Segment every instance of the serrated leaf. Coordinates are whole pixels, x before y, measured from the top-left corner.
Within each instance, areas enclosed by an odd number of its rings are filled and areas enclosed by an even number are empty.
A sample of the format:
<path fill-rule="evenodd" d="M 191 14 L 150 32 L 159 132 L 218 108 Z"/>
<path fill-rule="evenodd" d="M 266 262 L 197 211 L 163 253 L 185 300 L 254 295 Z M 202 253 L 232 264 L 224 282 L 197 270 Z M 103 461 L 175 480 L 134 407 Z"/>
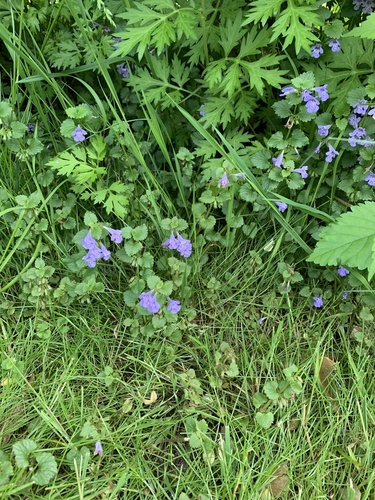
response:
<path fill-rule="evenodd" d="M 132 291 L 130 290 L 128 290 L 124 292 L 123 296 L 125 304 L 130 307 L 134 307 L 138 300 L 138 295 Z"/>
<path fill-rule="evenodd" d="M 255 153 L 251 156 L 251 163 L 256 167 L 262 169 L 268 169 L 270 165 L 269 161 L 271 158 L 271 153 L 267 150 L 262 150 Z"/>
<path fill-rule="evenodd" d="M 0 104 L 0 118 L 6 118 L 10 116 L 12 112 L 12 108 L 9 103 L 5 101 L 1 101 Z"/>
<path fill-rule="evenodd" d="M 146 239 L 148 234 L 147 226 L 144 223 L 143 225 L 135 227 L 132 231 L 132 238 L 136 241 L 142 241 Z"/>
<path fill-rule="evenodd" d="M 17 467 L 23 468 L 29 466 L 29 457 L 37 448 L 37 444 L 33 440 L 29 439 L 25 439 L 15 443 L 12 448 L 14 454 Z"/>
<path fill-rule="evenodd" d="M 5 454 L 1 449 L 0 452 L 0 486 L 2 486 L 8 483 L 9 479 L 13 474 L 13 468 L 11 463 L 7 454 Z"/>
<path fill-rule="evenodd" d="M 71 119 L 67 119 L 63 121 L 60 126 L 60 131 L 61 135 L 67 138 L 72 138 L 72 133 L 76 128 L 75 122 Z"/>
<path fill-rule="evenodd" d="M 198 36 L 196 31 L 196 27 L 198 23 L 197 16 L 196 12 L 187 11 L 182 9 L 178 11 L 175 21 L 175 27 L 177 34 L 178 40 L 184 35 L 188 39 L 193 40 L 197 40 Z"/>
<path fill-rule="evenodd" d="M 39 139 L 35 138 L 33 138 L 28 141 L 28 147 L 26 150 L 27 153 L 32 156 L 37 154 L 41 152 L 44 148 L 42 143 Z"/>
<path fill-rule="evenodd" d="M 79 106 L 67 108 L 65 111 L 66 113 L 69 118 L 78 119 L 84 118 L 88 113 L 88 110 L 86 106 L 80 105 Z"/>
<path fill-rule="evenodd" d="M 10 124 L 10 125 L 12 132 L 12 136 L 14 139 L 18 139 L 23 137 L 25 134 L 27 130 L 27 126 L 22 123 L 18 121 L 15 121 Z"/>
<path fill-rule="evenodd" d="M 132 256 L 137 254 L 138 253 L 142 250 L 142 245 L 140 242 L 136 242 L 129 240 L 124 244 L 125 251 L 128 256 Z"/>
<path fill-rule="evenodd" d="M 351 36 L 365 38 L 373 40 L 375 39 L 375 11 L 362 22 L 360 27 L 356 27 L 351 30 L 343 36 L 346 37 Z"/>
<path fill-rule="evenodd" d="M 55 459 L 51 453 L 38 453 L 35 457 L 38 464 L 37 472 L 32 476 L 32 480 L 39 486 L 47 485 L 49 482 L 57 472 L 57 464 Z"/>
<path fill-rule="evenodd" d="M 255 418 L 257 422 L 262 428 L 266 429 L 270 428 L 274 420 L 274 416 L 272 412 L 263 413 L 259 412 L 257 412 L 255 416 Z"/>
<path fill-rule="evenodd" d="M 86 226 L 91 227 L 97 224 L 98 221 L 96 215 L 92 212 L 89 211 L 85 213 L 84 218 L 84 222 Z"/>
<path fill-rule="evenodd" d="M 335 38 L 337 39 L 341 38 L 343 31 L 344 26 L 343 22 L 337 19 L 336 19 L 330 24 L 326 24 L 324 27 L 324 31 L 327 36 L 331 38 Z"/>
<path fill-rule="evenodd" d="M 291 113 L 289 103 L 285 100 L 281 101 L 280 101 L 273 103 L 272 107 L 277 115 L 281 118 L 288 118 Z"/>
<path fill-rule="evenodd" d="M 373 249 L 375 234 L 375 227 L 373 223 L 375 216 L 375 202 L 366 202 L 353 207 L 351 212 L 347 212 L 339 217 L 336 222 L 324 229 L 321 234 L 321 238 L 318 242 L 313 252 L 306 260 L 323 266 L 328 265 L 337 265 L 341 263 L 345 263 L 351 267 L 356 267 L 361 270 L 368 269 L 372 274 L 369 273 L 369 280 L 374 275 L 373 256 Z"/>

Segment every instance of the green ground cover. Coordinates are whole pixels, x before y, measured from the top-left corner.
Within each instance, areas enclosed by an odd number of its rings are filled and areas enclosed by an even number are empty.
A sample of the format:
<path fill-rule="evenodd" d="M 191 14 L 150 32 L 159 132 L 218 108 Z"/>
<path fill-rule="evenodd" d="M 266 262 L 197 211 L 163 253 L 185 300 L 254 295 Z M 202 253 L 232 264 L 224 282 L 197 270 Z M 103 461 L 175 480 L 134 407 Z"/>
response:
<path fill-rule="evenodd" d="M 375 498 L 374 311 L 373 269 L 374 135 L 374 18 L 372 2 L 264 1 L 118 1 L 93 2 L 0 0 L 0 273 L 0 498 L 88 500 L 92 499 L 265 500 L 274 498 L 359 500 Z"/>

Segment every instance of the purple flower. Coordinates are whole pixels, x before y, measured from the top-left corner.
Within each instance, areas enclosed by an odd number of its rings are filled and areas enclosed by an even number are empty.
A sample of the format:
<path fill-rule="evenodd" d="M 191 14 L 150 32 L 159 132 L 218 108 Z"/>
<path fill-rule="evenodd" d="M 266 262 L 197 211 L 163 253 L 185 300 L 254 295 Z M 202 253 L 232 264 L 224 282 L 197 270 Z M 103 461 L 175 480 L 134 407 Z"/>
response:
<path fill-rule="evenodd" d="M 203 104 L 200 106 L 200 109 L 199 114 L 204 117 L 206 114 L 204 110 L 204 107 L 207 105 Z"/>
<path fill-rule="evenodd" d="M 281 167 L 282 164 L 283 166 L 283 157 L 284 151 L 282 151 L 276 158 L 272 158 L 272 160 L 273 164 L 277 167 Z"/>
<path fill-rule="evenodd" d="M 180 301 L 176 300 L 173 300 L 169 298 L 168 300 L 168 304 L 167 309 L 169 311 L 173 314 L 175 314 L 179 312 L 181 308 Z"/>
<path fill-rule="evenodd" d="M 319 308 L 323 306 L 323 301 L 322 296 L 317 296 L 313 297 L 313 305 L 314 307 Z"/>
<path fill-rule="evenodd" d="M 297 90 L 293 87 L 286 87 L 281 90 L 280 97 L 283 97 L 287 95 L 296 91 Z"/>
<path fill-rule="evenodd" d="M 118 71 L 119 75 L 123 77 L 124 78 L 128 78 L 129 76 L 129 68 L 127 64 L 125 63 L 121 63 L 123 64 L 116 65 L 117 73 Z"/>
<path fill-rule="evenodd" d="M 349 291 L 345 291 L 342 295 L 342 298 L 345 300 L 348 296 L 350 292 Z"/>
<path fill-rule="evenodd" d="M 361 117 L 359 116 L 354 115 L 356 114 L 351 114 L 348 119 L 348 124 L 355 128 L 358 127 L 359 122 L 361 121 Z"/>
<path fill-rule="evenodd" d="M 363 116 L 365 115 L 368 108 L 368 104 L 367 106 L 366 101 L 367 100 L 361 99 L 351 106 L 354 108 L 353 111 L 355 114 Z"/>
<path fill-rule="evenodd" d="M 368 115 L 373 117 L 374 119 L 375 113 L 375 107 L 373 107 L 373 109 L 372 107 L 368 113 Z"/>
<path fill-rule="evenodd" d="M 221 186 L 225 188 L 229 186 L 229 181 L 226 172 L 224 172 L 224 173 L 221 178 L 220 178 L 218 182 L 218 186 Z"/>
<path fill-rule="evenodd" d="M 121 42 L 122 42 L 122 39 L 118 37 L 113 37 L 113 42 L 115 42 L 114 46 L 113 44 L 112 46 L 114 50 L 115 50 L 119 49 L 119 45 L 116 45 Z"/>
<path fill-rule="evenodd" d="M 185 239 L 182 237 L 177 233 L 177 237 L 174 236 L 173 232 L 172 232 L 169 239 L 162 243 L 162 247 L 170 249 L 173 250 L 177 250 L 181 255 L 185 257 L 189 257 L 191 255 L 192 251 L 192 245 L 190 241 L 190 240 Z"/>
<path fill-rule="evenodd" d="M 111 253 L 104 245 L 104 244 L 101 243 L 100 248 L 101 254 L 101 258 L 106 261 L 109 260 Z"/>
<path fill-rule="evenodd" d="M 301 92 L 301 97 L 305 103 L 306 103 L 310 100 L 314 98 L 312 94 L 311 90 L 305 89 Z"/>
<path fill-rule="evenodd" d="M 118 244 L 120 244 L 123 240 L 122 231 L 120 230 L 115 230 L 105 226 L 102 226 L 109 232 L 110 236 L 110 240 Z"/>
<path fill-rule="evenodd" d="M 97 247 L 97 245 L 96 240 L 92 237 L 91 232 L 90 230 L 82 240 L 81 238 L 81 243 L 84 249 L 88 250 L 92 250 L 92 249 Z"/>
<path fill-rule="evenodd" d="M 181 256 L 186 257 L 186 258 L 190 256 L 192 252 L 192 245 L 190 241 L 191 240 L 185 239 L 177 233 L 177 240 L 178 244 L 177 249 Z"/>
<path fill-rule="evenodd" d="M 295 169 L 294 170 L 295 173 L 299 173 L 303 179 L 306 179 L 308 176 L 307 169 L 308 171 L 308 165 L 307 167 L 306 165 L 299 168 Z"/>
<path fill-rule="evenodd" d="M 264 317 L 261 317 L 261 318 L 257 320 L 258 325 L 260 325 L 268 318 Z"/>
<path fill-rule="evenodd" d="M 321 44 L 317 44 L 311 47 L 311 56 L 314 58 L 319 58 L 324 52 L 324 51 Z"/>
<path fill-rule="evenodd" d="M 332 38 L 328 44 L 329 47 L 331 48 L 332 52 L 339 52 L 340 50 L 340 42 L 339 40 L 334 38 L 333 40 Z"/>
<path fill-rule="evenodd" d="M 140 305 L 145 308 L 151 313 L 157 313 L 161 307 L 159 303 L 157 302 L 156 297 L 157 293 L 153 294 L 153 290 L 150 291 L 141 293 L 138 298 L 140 299 Z"/>
<path fill-rule="evenodd" d="M 36 124 L 30 123 L 27 126 L 27 130 L 29 133 L 33 131 L 34 131 L 35 125 Z"/>
<path fill-rule="evenodd" d="M 372 172 L 370 172 L 368 176 L 365 179 L 365 180 L 370 186 L 374 187 L 375 185 L 375 174 Z"/>
<path fill-rule="evenodd" d="M 85 140 L 85 136 L 87 135 L 87 131 L 86 131 L 79 126 L 77 126 L 77 128 L 73 131 L 71 135 L 72 135 L 75 142 L 81 142 Z"/>
<path fill-rule="evenodd" d="M 321 143 L 319 143 L 319 144 L 315 149 L 315 153 L 320 153 Z"/>
<path fill-rule="evenodd" d="M 308 101 L 306 103 L 306 109 L 308 113 L 313 113 L 318 111 L 319 109 L 319 100 L 314 97 L 313 97 Z"/>
<path fill-rule="evenodd" d="M 322 137 L 326 137 L 327 136 L 332 125 L 319 125 L 318 128 L 318 135 Z"/>
<path fill-rule="evenodd" d="M 340 265 L 337 269 L 337 274 L 338 272 L 339 276 L 343 277 L 347 276 L 350 272 L 344 267 Z"/>
<path fill-rule="evenodd" d="M 94 456 L 97 455 L 101 456 L 103 455 L 103 451 L 102 446 L 100 442 L 101 441 L 97 441 L 95 444 Z"/>
<path fill-rule="evenodd" d="M 241 179 L 245 179 L 246 178 L 244 173 L 239 173 L 235 174 L 235 176 L 241 178 Z"/>
<path fill-rule="evenodd" d="M 338 151 L 335 150 L 331 144 L 328 144 L 328 150 L 326 153 L 325 161 L 329 163 L 339 154 Z"/>
<path fill-rule="evenodd" d="M 351 132 L 349 134 L 350 139 L 348 141 L 349 145 L 353 147 L 354 147 L 358 144 L 356 143 L 362 144 L 360 143 L 362 142 L 357 140 L 360 139 L 364 137 L 366 137 L 367 134 L 365 129 L 362 127 L 358 127 Z"/>
<path fill-rule="evenodd" d="M 321 100 L 323 102 L 327 101 L 329 99 L 329 95 L 327 89 L 327 84 L 324 84 L 324 85 L 316 87 L 313 89 L 317 92 L 318 96 Z"/>
<path fill-rule="evenodd" d="M 276 202 L 277 207 L 280 212 L 284 212 L 288 207 L 288 205 L 286 203 L 282 202 Z"/>

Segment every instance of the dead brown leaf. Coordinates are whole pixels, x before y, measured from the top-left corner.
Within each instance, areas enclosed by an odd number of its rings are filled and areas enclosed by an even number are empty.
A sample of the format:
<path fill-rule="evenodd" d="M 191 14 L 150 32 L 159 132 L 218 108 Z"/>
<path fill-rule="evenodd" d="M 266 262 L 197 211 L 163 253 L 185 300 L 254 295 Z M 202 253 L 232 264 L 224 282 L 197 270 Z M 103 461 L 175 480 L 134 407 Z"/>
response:
<path fill-rule="evenodd" d="M 152 391 L 150 397 L 150 399 L 146 399 L 146 398 L 143 399 L 143 403 L 146 405 L 150 405 L 157 401 L 157 393 L 154 391 Z"/>
<path fill-rule="evenodd" d="M 335 368 L 336 363 L 328 357 L 323 357 L 321 365 L 319 372 L 319 379 L 327 396 L 333 398 L 334 396 L 330 390 L 329 386 L 332 380 L 332 374 Z"/>

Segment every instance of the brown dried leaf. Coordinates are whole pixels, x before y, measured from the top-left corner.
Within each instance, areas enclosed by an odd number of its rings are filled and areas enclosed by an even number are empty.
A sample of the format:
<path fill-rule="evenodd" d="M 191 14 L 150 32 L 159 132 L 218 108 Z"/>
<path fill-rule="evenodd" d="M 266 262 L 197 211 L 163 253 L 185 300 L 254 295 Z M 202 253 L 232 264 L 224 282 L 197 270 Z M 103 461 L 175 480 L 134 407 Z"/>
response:
<path fill-rule="evenodd" d="M 319 379 L 328 397 L 333 397 L 332 393 L 329 388 L 330 383 L 332 379 L 332 373 L 334 370 L 336 363 L 328 357 L 324 357 L 322 360 L 321 366 L 319 372 Z"/>
<path fill-rule="evenodd" d="M 267 488 L 264 489 L 261 495 L 261 500 L 269 500 L 273 498 L 279 498 L 288 491 L 289 476 L 287 475 L 288 469 L 287 465 L 283 462 L 273 474 L 274 479 L 268 484 Z"/>

